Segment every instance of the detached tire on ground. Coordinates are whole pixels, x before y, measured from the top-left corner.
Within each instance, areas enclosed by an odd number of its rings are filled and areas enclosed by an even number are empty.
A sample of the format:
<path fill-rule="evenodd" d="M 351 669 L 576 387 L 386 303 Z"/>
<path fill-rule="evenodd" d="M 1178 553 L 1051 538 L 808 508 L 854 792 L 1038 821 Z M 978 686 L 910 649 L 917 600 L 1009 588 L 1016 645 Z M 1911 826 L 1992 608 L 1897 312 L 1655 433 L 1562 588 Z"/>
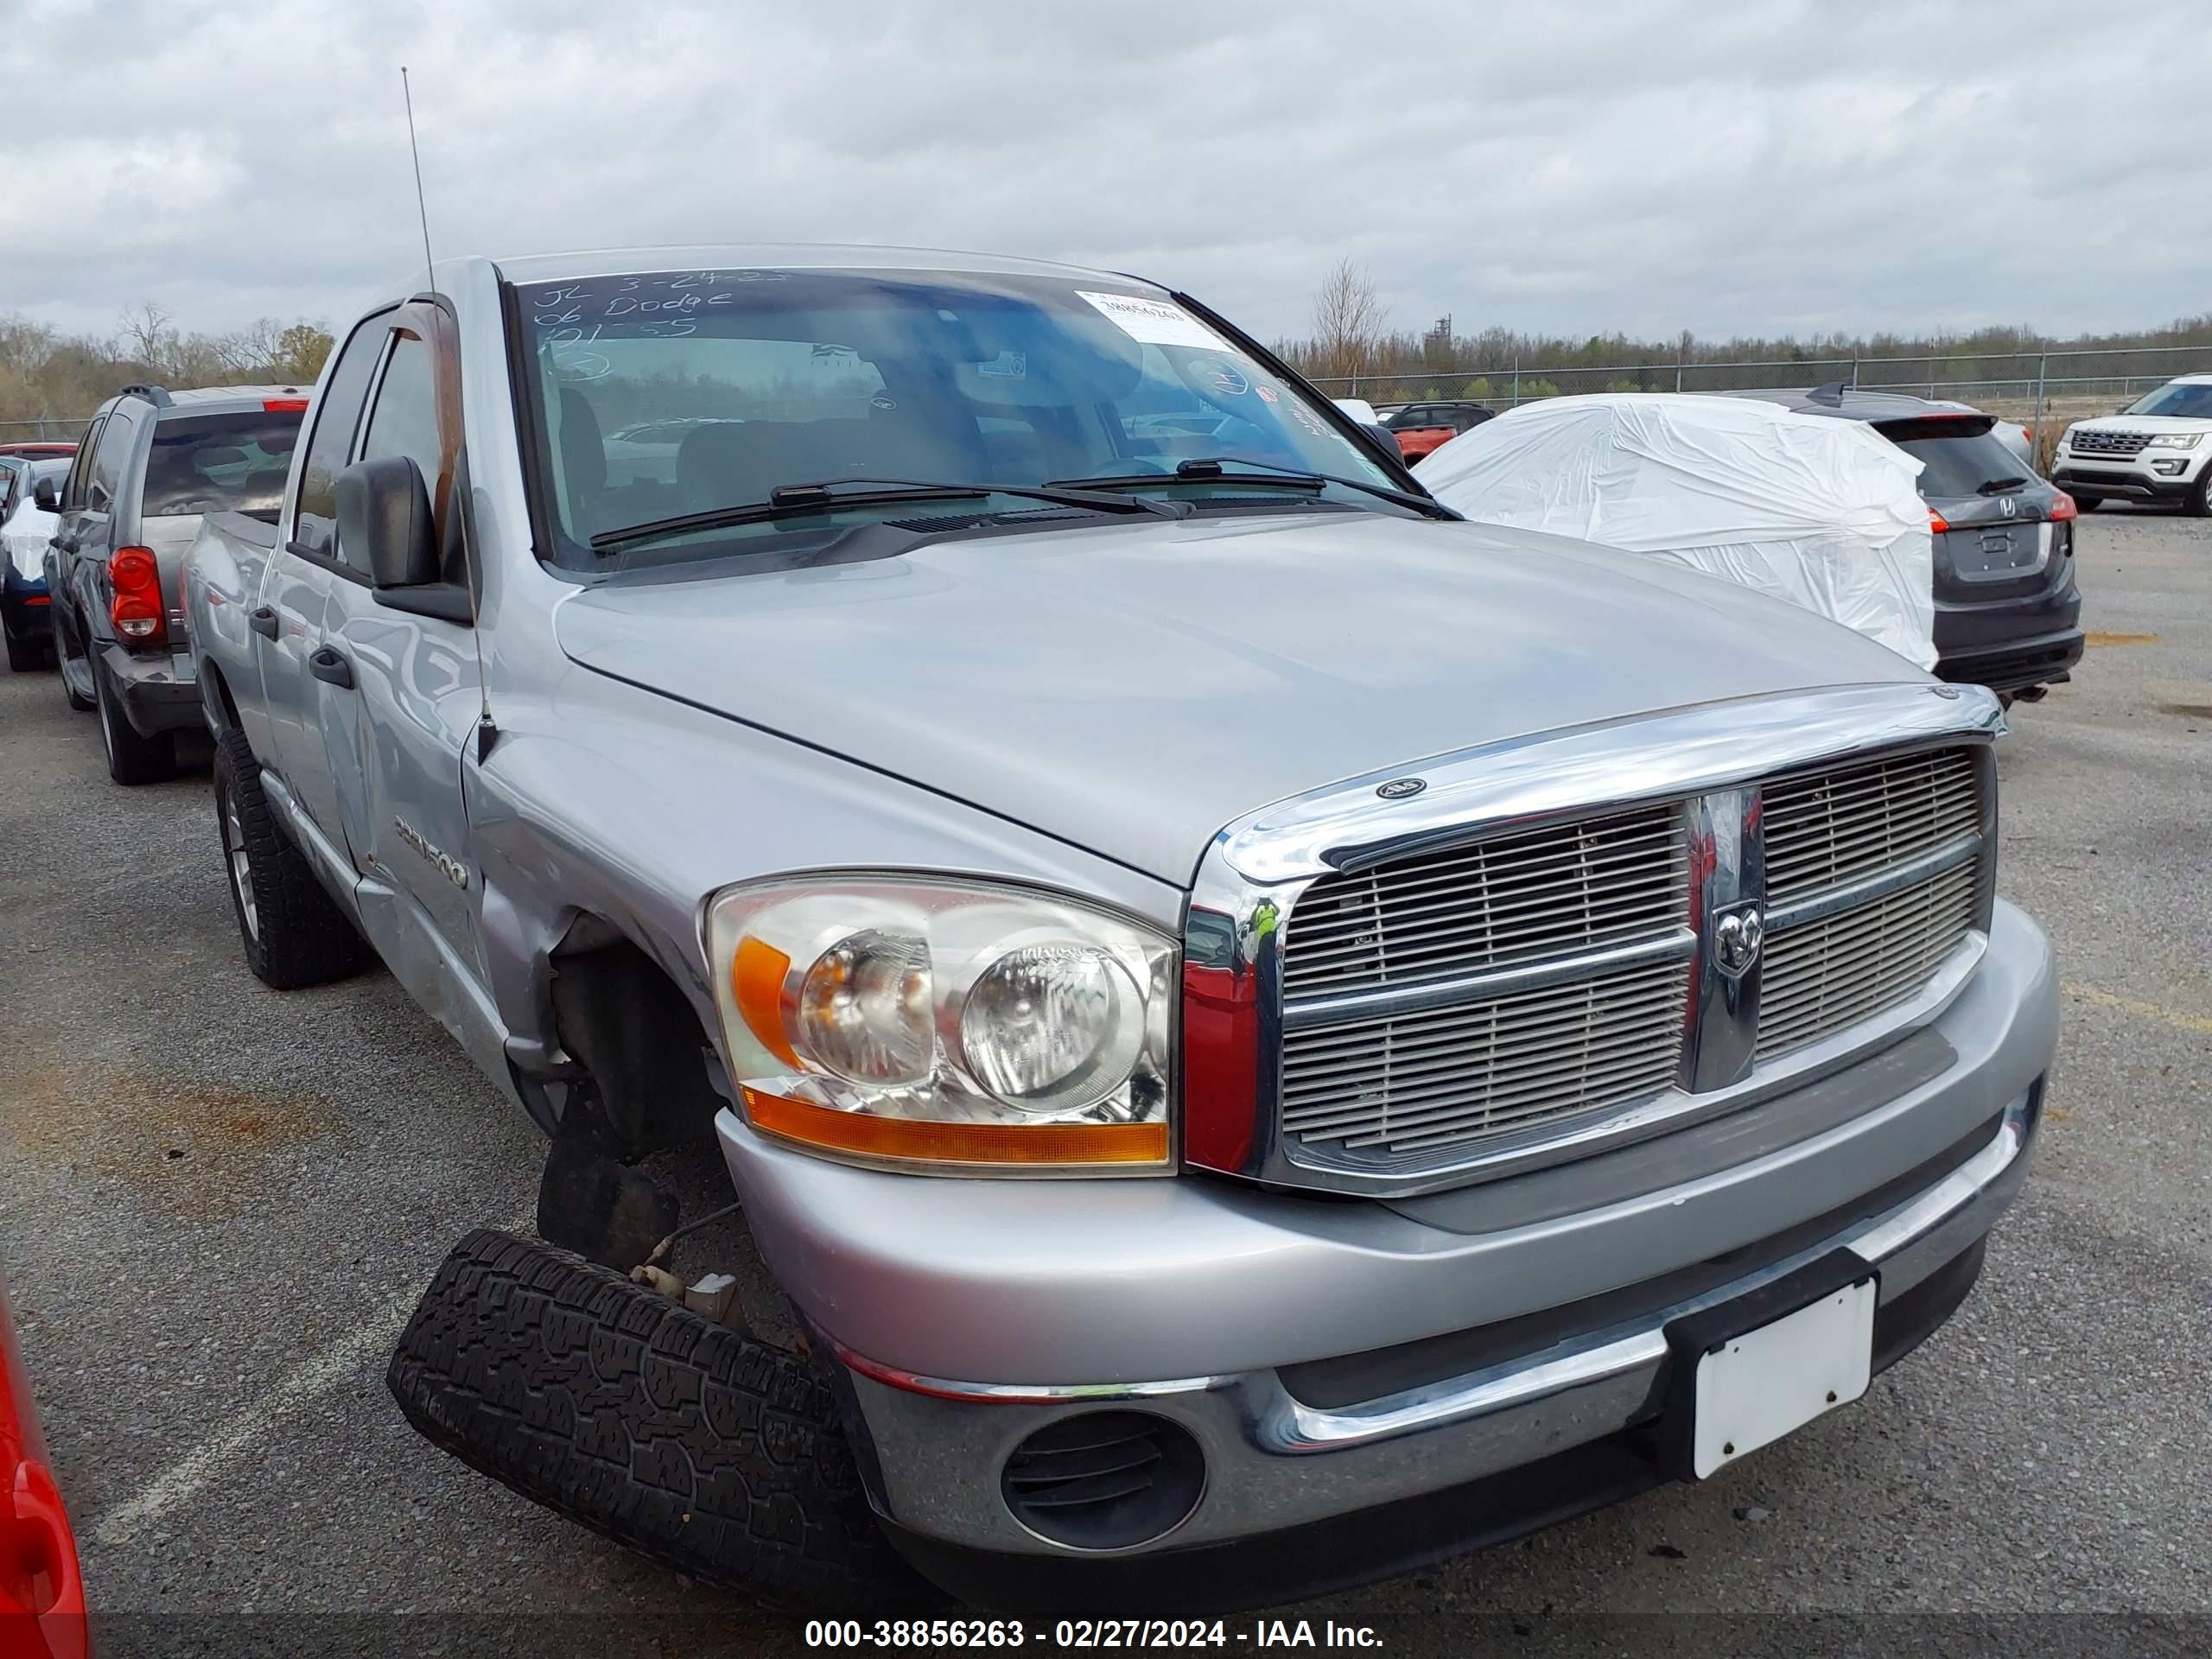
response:
<path fill-rule="evenodd" d="M 494 1230 L 475 1231 L 444 1262 L 404 1332 L 386 1376 L 390 1391 L 418 1433 L 467 1465 L 578 1522 L 690 1576 L 785 1608 L 854 1613 L 925 1601 L 933 1594 L 895 1553 L 874 1521 L 829 1385 L 804 1360 L 701 1318 L 665 1297 L 564 1250 Z"/>
<path fill-rule="evenodd" d="M 233 728 L 218 738 L 213 770 L 217 824 L 244 951 L 250 970 L 274 989 L 290 989 L 327 982 L 358 972 L 370 956 L 364 941 L 316 878 L 306 858 L 277 823 L 260 785 L 260 768 L 244 735 Z"/>

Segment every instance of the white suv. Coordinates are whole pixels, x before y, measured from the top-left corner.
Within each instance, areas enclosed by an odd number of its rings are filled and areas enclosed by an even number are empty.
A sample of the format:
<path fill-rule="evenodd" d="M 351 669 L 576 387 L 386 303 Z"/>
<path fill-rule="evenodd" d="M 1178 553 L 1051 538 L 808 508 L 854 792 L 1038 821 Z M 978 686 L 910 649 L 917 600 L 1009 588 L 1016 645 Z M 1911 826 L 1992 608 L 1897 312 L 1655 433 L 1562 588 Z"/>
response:
<path fill-rule="evenodd" d="M 2070 493 L 2083 511 L 2092 510 L 2108 497 L 2177 501 L 2195 516 L 2212 514 L 2212 372 L 2181 376 L 2112 416 L 2075 423 L 2062 434 L 2052 480 Z"/>

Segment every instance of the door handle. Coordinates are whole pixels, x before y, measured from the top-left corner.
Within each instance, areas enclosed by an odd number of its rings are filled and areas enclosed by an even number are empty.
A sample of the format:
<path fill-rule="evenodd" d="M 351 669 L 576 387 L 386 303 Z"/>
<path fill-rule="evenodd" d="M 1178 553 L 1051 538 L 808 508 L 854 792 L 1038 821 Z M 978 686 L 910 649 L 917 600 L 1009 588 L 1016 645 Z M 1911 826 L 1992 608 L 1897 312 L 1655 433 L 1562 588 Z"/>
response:
<path fill-rule="evenodd" d="M 278 616 L 273 607 L 264 604 L 249 613 L 248 622 L 254 631 L 272 640 L 277 638 L 279 631 Z"/>
<path fill-rule="evenodd" d="M 308 658 L 308 671 L 317 679 L 343 689 L 353 689 L 355 683 L 350 665 L 343 655 L 330 646 L 324 645 L 313 652 Z"/>

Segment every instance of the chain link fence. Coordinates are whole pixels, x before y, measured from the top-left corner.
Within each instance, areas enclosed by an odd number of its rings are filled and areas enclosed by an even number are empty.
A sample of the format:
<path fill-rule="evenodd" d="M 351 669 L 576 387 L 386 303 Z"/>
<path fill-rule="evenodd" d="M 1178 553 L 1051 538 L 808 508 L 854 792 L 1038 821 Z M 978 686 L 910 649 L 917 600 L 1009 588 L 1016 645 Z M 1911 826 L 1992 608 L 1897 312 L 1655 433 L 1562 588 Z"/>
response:
<path fill-rule="evenodd" d="M 0 443 L 21 442 L 74 442 L 81 438 L 92 417 L 87 415 L 73 416 L 47 416 L 24 420 L 0 421 Z"/>
<path fill-rule="evenodd" d="M 1807 388 L 1830 383 L 1971 404 L 1989 413 L 2041 429 L 2046 419 L 2063 422 L 2106 413 L 2184 372 L 2212 372 L 2212 345 L 2203 346 L 1904 356 L 1847 355 L 1716 363 L 1649 361 L 1543 366 L 1515 363 L 1315 378 L 1315 384 L 1334 394 L 1388 403 L 1465 397 L 1503 407 L 1551 396 L 1598 392 L 1732 392 Z"/>

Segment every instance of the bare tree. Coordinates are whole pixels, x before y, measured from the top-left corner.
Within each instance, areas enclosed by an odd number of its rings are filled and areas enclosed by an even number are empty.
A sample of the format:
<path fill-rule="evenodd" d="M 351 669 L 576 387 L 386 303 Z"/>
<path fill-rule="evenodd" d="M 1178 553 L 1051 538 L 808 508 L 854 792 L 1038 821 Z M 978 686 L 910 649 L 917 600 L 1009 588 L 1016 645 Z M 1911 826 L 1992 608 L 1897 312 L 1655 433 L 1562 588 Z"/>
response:
<path fill-rule="evenodd" d="M 1313 373 L 1324 377 L 1348 377 L 1370 372 L 1383 339 L 1387 313 L 1366 270 L 1348 255 L 1340 259 L 1325 277 L 1313 305 Z"/>
<path fill-rule="evenodd" d="M 144 301 L 124 310 L 120 320 L 119 355 L 159 374 L 164 371 L 174 354 L 178 335 L 170 314 L 153 301 Z"/>

